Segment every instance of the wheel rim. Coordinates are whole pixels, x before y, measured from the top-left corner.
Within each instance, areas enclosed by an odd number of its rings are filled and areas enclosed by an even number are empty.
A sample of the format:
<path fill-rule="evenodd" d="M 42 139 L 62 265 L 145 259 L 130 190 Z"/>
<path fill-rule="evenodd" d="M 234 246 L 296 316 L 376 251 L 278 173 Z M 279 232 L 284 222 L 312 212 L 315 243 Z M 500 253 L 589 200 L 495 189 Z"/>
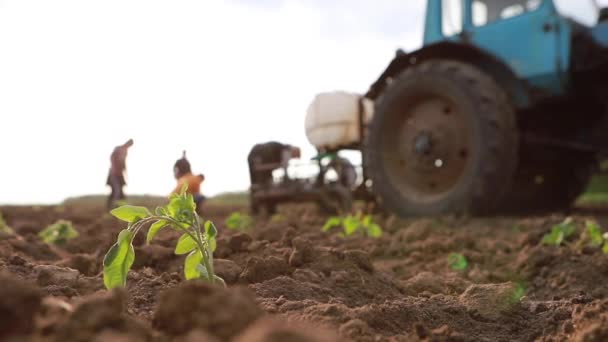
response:
<path fill-rule="evenodd" d="M 417 97 L 412 101 L 394 106 L 395 110 L 389 113 L 387 124 L 387 133 L 382 150 L 382 156 L 387 167 L 387 174 L 402 196 L 420 201 L 434 201 L 446 195 L 455 188 L 467 171 L 473 149 L 471 145 L 471 129 L 467 119 L 466 112 L 453 101 L 433 94 L 424 94 Z"/>

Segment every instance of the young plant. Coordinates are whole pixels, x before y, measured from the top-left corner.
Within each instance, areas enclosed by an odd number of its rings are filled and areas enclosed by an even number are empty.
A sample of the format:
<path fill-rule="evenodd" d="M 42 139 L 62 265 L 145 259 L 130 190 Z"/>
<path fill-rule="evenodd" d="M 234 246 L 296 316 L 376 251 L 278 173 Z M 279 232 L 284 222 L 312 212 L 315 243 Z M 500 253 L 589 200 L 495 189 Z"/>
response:
<path fill-rule="evenodd" d="M 62 220 L 58 220 L 57 222 L 47 227 L 43 230 L 38 233 L 38 235 L 45 243 L 49 244 L 60 245 L 65 244 L 69 240 L 75 238 L 80 235 L 76 229 L 75 229 L 70 221 Z"/>
<path fill-rule="evenodd" d="M 603 253 L 608 254 L 608 233 L 602 233 L 600 226 L 596 222 L 592 221 L 586 221 L 586 235 L 592 247 L 602 247 Z"/>
<path fill-rule="evenodd" d="M 8 226 L 1 213 L 0 214 L 0 233 L 8 235 L 12 235 L 14 234 L 14 230 L 9 226 Z"/>
<path fill-rule="evenodd" d="M 570 236 L 575 232 L 575 227 L 574 223 L 571 218 L 566 218 L 563 222 L 553 226 L 551 232 L 543 236 L 542 242 L 543 244 L 555 246 L 559 246 Z"/>
<path fill-rule="evenodd" d="M 467 269 L 468 265 L 468 262 L 465 256 L 459 253 L 450 253 L 448 256 L 448 264 L 451 269 L 459 271 Z"/>
<path fill-rule="evenodd" d="M 135 254 L 132 242 L 137 233 L 145 226 L 149 225 L 146 241 L 150 243 L 160 230 L 169 227 L 184 234 L 178 240 L 174 253 L 178 255 L 187 255 L 184 264 L 184 272 L 186 280 L 195 279 L 202 279 L 212 283 L 219 283 L 225 286 L 224 280 L 214 274 L 213 261 L 213 252 L 215 251 L 217 230 L 211 221 L 202 222 L 196 211 L 196 206 L 192 196 L 185 192 L 187 185 L 185 185 L 179 194 L 172 195 L 168 204 L 164 207 L 158 207 L 153 215 L 147 208 L 127 205 L 112 210 L 111 214 L 117 218 L 128 223 L 128 227 L 119 233 L 117 241 L 108 251 L 103 261 L 104 286 L 108 289 L 125 286 L 128 273 L 135 259 Z"/>
<path fill-rule="evenodd" d="M 225 220 L 225 224 L 229 229 L 234 230 L 238 230 L 242 231 L 250 229 L 253 224 L 253 219 L 249 216 L 245 214 L 241 214 L 240 212 L 234 212 Z"/>
<path fill-rule="evenodd" d="M 378 224 L 374 223 L 371 215 L 367 215 L 363 216 L 360 211 L 355 215 L 349 215 L 345 217 L 341 217 L 335 216 L 328 219 L 322 228 L 322 232 L 327 232 L 333 228 L 342 226 L 344 232 L 339 235 L 347 237 L 359 232 L 373 238 L 378 238 L 382 236 L 382 229 Z"/>

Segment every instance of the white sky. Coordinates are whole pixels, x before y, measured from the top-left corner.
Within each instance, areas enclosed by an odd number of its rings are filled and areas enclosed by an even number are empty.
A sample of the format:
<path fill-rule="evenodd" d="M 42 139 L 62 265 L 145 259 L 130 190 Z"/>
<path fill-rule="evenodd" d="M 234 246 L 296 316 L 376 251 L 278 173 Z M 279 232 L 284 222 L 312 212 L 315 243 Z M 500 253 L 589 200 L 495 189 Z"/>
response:
<path fill-rule="evenodd" d="M 166 194 L 173 188 L 172 165 L 185 148 L 195 172 L 203 172 L 207 178 L 202 190 L 206 194 L 247 189 L 249 182 L 246 156 L 254 143 L 275 140 L 302 146 L 304 160 L 315 154 L 305 137 L 304 120 L 306 108 L 316 93 L 331 90 L 364 92 L 388 64 L 398 47 L 411 51 L 421 45 L 425 0 L 206 0 L 0 0 L 0 156 L 2 163 L 0 174 L 0 203 L 40 203 L 57 202 L 69 196 L 108 192 L 105 183 L 111 150 L 131 137 L 136 141 L 128 157 L 128 194 Z"/>
<path fill-rule="evenodd" d="M 195 172 L 203 172 L 207 178 L 202 190 L 205 194 L 246 189 L 249 184 L 246 156 L 253 143 L 276 140 L 302 146 L 305 160 L 315 153 L 305 137 L 304 118 L 307 106 L 317 92 L 336 89 L 364 92 L 386 66 L 399 46 L 411 50 L 420 44 L 424 11 L 422 1 L 383 0 L 371 1 L 338 0 L 331 3 L 322 0 L 296 1 L 246 1 L 106 0 L 102 1 L 0 0 L 0 154 L 2 162 L 0 177 L 0 203 L 43 203 L 59 201 L 69 196 L 108 192 L 105 183 L 111 150 L 131 137 L 136 141 L 128 157 L 128 195 L 145 193 L 165 195 L 173 188 L 172 165 L 185 148 Z"/>

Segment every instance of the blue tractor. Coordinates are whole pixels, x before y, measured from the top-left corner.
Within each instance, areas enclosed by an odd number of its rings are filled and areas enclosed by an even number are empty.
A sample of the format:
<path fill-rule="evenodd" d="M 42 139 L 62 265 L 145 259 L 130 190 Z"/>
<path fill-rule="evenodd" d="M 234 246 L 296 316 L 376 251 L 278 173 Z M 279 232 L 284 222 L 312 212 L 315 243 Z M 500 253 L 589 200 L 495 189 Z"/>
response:
<path fill-rule="evenodd" d="M 566 0 L 584 6 L 595 6 L 593 25 L 581 23 L 559 9 L 559 0 L 427 0 L 424 47 L 409 53 L 398 50 L 395 57 L 365 95 L 375 103 L 374 115 L 366 130 L 363 158 L 367 176 L 371 181 L 373 192 L 383 207 L 402 216 L 420 216 L 451 214 L 488 215 L 565 210 L 583 192 L 608 144 L 608 11 L 591 0 Z"/>

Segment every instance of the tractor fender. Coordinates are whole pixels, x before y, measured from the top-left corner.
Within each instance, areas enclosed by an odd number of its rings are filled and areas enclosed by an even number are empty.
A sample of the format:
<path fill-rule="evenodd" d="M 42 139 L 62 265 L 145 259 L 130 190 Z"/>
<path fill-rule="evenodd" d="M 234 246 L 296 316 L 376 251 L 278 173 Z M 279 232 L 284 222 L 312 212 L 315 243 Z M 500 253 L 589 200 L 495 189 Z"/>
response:
<path fill-rule="evenodd" d="M 403 70 L 426 61 L 436 59 L 461 61 L 473 65 L 492 77 L 497 83 L 503 87 L 508 94 L 515 105 L 519 108 L 523 108 L 529 106 L 530 102 L 530 95 L 527 84 L 518 78 L 511 68 L 493 55 L 467 43 L 445 42 L 446 41 L 430 45 L 411 53 L 406 53 L 401 50 L 397 50 L 396 56 L 376 81 L 372 84 L 365 96 L 373 101 L 380 96 L 392 78 L 400 74 Z"/>

